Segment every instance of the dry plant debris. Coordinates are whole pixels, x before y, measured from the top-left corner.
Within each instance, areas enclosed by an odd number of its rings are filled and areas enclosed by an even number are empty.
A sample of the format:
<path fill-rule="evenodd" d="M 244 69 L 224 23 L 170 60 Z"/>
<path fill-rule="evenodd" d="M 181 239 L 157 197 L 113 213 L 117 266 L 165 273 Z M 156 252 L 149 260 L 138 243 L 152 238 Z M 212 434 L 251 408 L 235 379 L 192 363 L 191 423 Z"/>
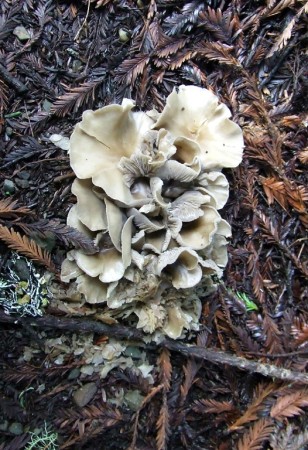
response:
<path fill-rule="evenodd" d="M 79 367 L 85 363 L 71 353 L 58 365 L 52 364 L 44 350 L 44 340 L 70 336 L 71 332 L 51 327 L 73 313 L 69 306 L 61 312 L 56 304 L 48 310 L 49 326 L 38 332 L 33 318 L 22 326 L 12 323 L 13 316 L 1 315 L 0 402 L 1 450 L 25 448 L 35 428 L 47 427 L 58 435 L 58 447 L 84 449 L 103 448 L 176 449 L 304 449 L 307 445 L 307 389 L 304 384 L 266 377 L 248 367 L 247 363 L 271 365 L 278 371 L 302 372 L 305 377 L 308 333 L 307 300 L 308 295 L 307 278 L 307 163 L 307 2 L 290 0 L 225 1 L 125 0 L 84 1 L 2 0 L 0 6 L 0 168 L 1 186 L 0 222 L 2 233 L 0 262 L 2 274 L 10 254 L 9 246 L 48 266 L 53 263 L 57 274 L 67 249 L 79 247 L 95 253 L 92 243 L 65 224 L 67 214 L 75 201 L 71 193 L 72 176 L 67 153 L 50 142 L 49 137 L 55 134 L 69 136 L 85 109 L 97 109 L 130 97 L 135 99 L 138 110 L 149 110 L 153 105 L 160 112 L 173 88 L 182 84 L 199 86 L 210 90 L 231 109 L 233 119 L 243 128 L 245 144 L 243 163 L 236 169 L 227 171 L 231 195 L 224 211 L 224 218 L 231 224 L 233 235 L 223 282 L 216 293 L 203 301 L 202 328 L 197 336 L 190 335 L 185 344 L 244 359 L 247 368 L 211 362 L 190 354 L 151 345 L 144 347 L 150 364 L 155 366 L 152 385 L 129 370 L 114 369 L 103 382 L 95 375 L 81 375 Z M 83 384 L 93 382 L 99 387 L 94 397 L 82 410 L 72 402 L 72 394 Z M 135 411 L 119 400 L 134 389 L 144 398 Z M 99 312 L 94 305 L 82 309 L 69 319 L 77 322 L 87 313 L 99 324 Z M 109 338 L 100 332 L 93 337 L 95 345 L 105 346 Z M 29 38 L 21 41 L 13 32 L 18 25 L 24 27 Z M 36 350 L 33 359 L 26 363 L 23 358 L 25 346 Z M 243 298 L 249 298 L 258 309 L 248 309 Z M 12 434 L 17 421 L 22 432 L 19 436 Z M 123 337 L 130 330 L 116 323 Z"/>

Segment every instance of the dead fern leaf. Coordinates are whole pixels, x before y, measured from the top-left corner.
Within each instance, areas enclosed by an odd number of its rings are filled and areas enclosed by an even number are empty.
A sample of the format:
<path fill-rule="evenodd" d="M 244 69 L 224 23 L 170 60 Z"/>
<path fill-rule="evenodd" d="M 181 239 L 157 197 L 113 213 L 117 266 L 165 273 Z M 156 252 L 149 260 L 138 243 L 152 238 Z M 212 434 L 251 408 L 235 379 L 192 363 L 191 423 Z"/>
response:
<path fill-rule="evenodd" d="M 308 149 L 304 150 L 300 152 L 299 151 L 298 158 L 301 162 L 301 163 L 306 165 L 307 163 L 308 165 Z"/>
<path fill-rule="evenodd" d="M 38 246 L 34 241 L 30 239 L 26 236 L 21 236 L 19 233 L 9 229 L 7 227 L 0 225 L 0 238 L 11 248 L 32 260 L 33 260 L 46 267 L 51 271 L 54 272 L 57 270 L 51 260 L 50 254 L 45 250 Z"/>
<path fill-rule="evenodd" d="M 291 327 L 291 334 L 294 336 L 297 347 L 308 342 L 308 324 L 304 321 L 299 319 L 301 318 L 297 317 L 294 320 L 294 322 Z"/>
<path fill-rule="evenodd" d="M 158 359 L 159 367 L 160 368 L 160 372 L 159 376 L 160 382 L 164 386 L 164 390 L 167 391 L 170 389 L 170 383 L 171 379 L 172 367 L 170 360 L 170 353 L 168 349 L 164 348 L 163 348 Z"/>
<path fill-rule="evenodd" d="M 118 75 L 118 79 L 120 83 L 133 86 L 135 82 L 137 77 L 143 73 L 145 69 L 148 64 L 150 59 L 148 54 L 140 54 L 135 57 L 131 59 L 123 61 L 119 67 L 117 75 Z"/>
<path fill-rule="evenodd" d="M 270 440 L 270 444 L 272 449 L 277 450 L 305 450 L 308 443 L 308 430 L 302 431 L 304 432 L 299 432 L 298 427 L 290 424 L 285 427 L 284 425 L 280 430 L 277 430 L 271 435 Z"/>
<path fill-rule="evenodd" d="M 268 204 L 271 205 L 275 199 L 286 212 L 287 210 L 287 203 L 285 186 L 283 182 L 284 181 L 280 181 L 273 177 L 263 178 L 261 176 L 261 180 L 264 191 L 267 197 Z"/>
<path fill-rule="evenodd" d="M 234 406 L 231 401 L 218 401 L 214 399 L 202 399 L 200 400 L 196 400 L 194 403 L 193 410 L 199 413 L 204 414 L 220 414 L 224 412 L 234 411 Z"/>
<path fill-rule="evenodd" d="M 167 448 L 168 438 L 170 434 L 169 413 L 169 411 L 167 401 L 167 395 L 165 391 L 163 394 L 163 401 L 157 421 L 156 425 L 157 427 L 157 434 L 156 438 L 157 450 L 166 450 Z"/>
<path fill-rule="evenodd" d="M 271 417 L 277 420 L 282 421 L 287 417 L 293 417 L 297 415 L 303 414 L 304 412 L 301 408 L 308 406 L 308 390 L 298 391 L 284 396 L 279 398 L 276 403 L 272 407 L 270 413 Z"/>
<path fill-rule="evenodd" d="M 61 117 L 65 116 L 72 111 L 75 112 L 82 106 L 90 108 L 95 97 L 95 92 L 96 90 L 104 80 L 104 78 L 101 78 L 84 83 L 77 87 L 72 88 L 68 92 L 61 96 L 57 98 L 55 102 L 52 105 L 50 110 L 51 114 Z"/>
<path fill-rule="evenodd" d="M 216 10 L 209 7 L 207 12 L 204 11 L 200 12 L 199 16 L 201 21 L 199 25 L 209 32 L 214 39 L 223 42 L 230 43 L 232 39 L 232 36 L 237 27 L 237 22 L 235 18 L 232 18 L 231 12 L 226 12 L 222 13 L 221 8 Z"/>
<path fill-rule="evenodd" d="M 252 402 L 248 407 L 245 413 L 232 424 L 229 428 L 232 432 L 233 431 L 237 430 L 247 423 L 248 423 L 257 419 L 259 414 L 262 410 L 264 400 L 275 391 L 276 387 L 276 383 L 263 384 L 265 383 L 260 383 L 255 390 L 254 394 L 254 398 Z"/>
<path fill-rule="evenodd" d="M 269 439 L 275 428 L 272 422 L 266 418 L 262 418 L 254 423 L 243 436 L 238 443 L 237 450 L 260 450 L 264 448 L 264 443 Z"/>
<path fill-rule="evenodd" d="M 0 121 L 2 117 L 3 116 L 8 105 L 9 89 L 7 85 L 0 79 Z"/>
<path fill-rule="evenodd" d="M 67 225 L 63 224 L 57 219 L 49 220 L 42 220 L 30 224 L 21 222 L 18 222 L 16 225 L 22 229 L 26 234 L 31 236 L 33 235 L 45 239 L 49 236 L 52 235 L 62 241 L 65 245 L 69 245 L 73 244 L 75 247 L 83 249 L 87 254 L 92 254 L 97 253 L 98 249 L 90 238 L 82 233 L 76 229 Z"/>
<path fill-rule="evenodd" d="M 292 207 L 298 212 L 302 214 L 307 212 L 306 211 L 306 207 L 304 203 L 308 201 L 308 191 L 306 187 L 305 186 L 297 185 L 288 180 L 285 180 L 285 188 L 288 202 L 290 205 Z"/>
<path fill-rule="evenodd" d="M 20 215 L 27 215 L 31 214 L 31 210 L 29 208 L 25 207 L 17 207 L 17 201 L 9 198 L 4 199 L 0 200 L 0 218 L 15 218 L 19 216 Z"/>
<path fill-rule="evenodd" d="M 183 38 L 175 40 L 169 38 L 169 43 L 168 41 L 162 46 L 158 48 L 156 53 L 158 57 L 164 58 L 175 53 L 184 47 L 188 39 L 187 38 Z"/>
<path fill-rule="evenodd" d="M 196 361 L 194 358 L 188 358 L 186 366 L 183 367 L 183 371 L 185 375 L 185 378 L 183 383 L 180 388 L 181 396 L 181 404 L 184 404 L 186 398 L 198 372 L 201 366 L 201 363 Z"/>
<path fill-rule="evenodd" d="M 221 64 L 230 65 L 236 67 L 242 67 L 238 60 L 229 53 L 233 50 L 233 48 L 219 43 L 211 42 L 207 42 L 201 45 L 200 45 L 195 49 L 198 55 L 198 56 L 202 56 L 208 58 L 206 59 L 212 60 Z"/>
<path fill-rule="evenodd" d="M 285 47 L 289 39 L 291 38 L 294 26 L 302 14 L 308 12 L 308 2 L 306 2 L 304 6 L 302 6 L 296 15 L 292 18 L 290 22 L 280 35 L 267 56 L 268 58 L 272 56 L 279 50 L 280 50 Z"/>
<path fill-rule="evenodd" d="M 95 8 L 100 8 L 98 7 L 104 6 L 111 2 L 113 0 L 90 0 L 92 4 L 93 3 L 97 2 L 96 3 Z"/>
<path fill-rule="evenodd" d="M 168 65 L 168 69 L 172 70 L 172 71 L 179 68 L 186 62 L 190 60 L 195 56 L 196 56 L 196 52 L 194 51 L 183 51 L 183 52 L 179 54 L 174 58 L 172 59 Z"/>
<path fill-rule="evenodd" d="M 281 0 L 278 4 L 272 7 L 272 3 L 271 2 L 271 6 L 265 10 L 264 14 L 262 14 L 262 17 L 265 18 L 271 17 L 280 13 L 285 9 L 294 5 L 295 1 L 296 0 Z"/>
<path fill-rule="evenodd" d="M 142 403 L 136 413 L 133 429 L 133 438 L 128 450 L 134 450 L 136 447 L 136 443 L 138 434 L 138 430 L 139 416 L 141 411 L 151 400 L 155 395 L 164 389 L 163 383 L 159 385 L 153 387 L 143 400 Z"/>

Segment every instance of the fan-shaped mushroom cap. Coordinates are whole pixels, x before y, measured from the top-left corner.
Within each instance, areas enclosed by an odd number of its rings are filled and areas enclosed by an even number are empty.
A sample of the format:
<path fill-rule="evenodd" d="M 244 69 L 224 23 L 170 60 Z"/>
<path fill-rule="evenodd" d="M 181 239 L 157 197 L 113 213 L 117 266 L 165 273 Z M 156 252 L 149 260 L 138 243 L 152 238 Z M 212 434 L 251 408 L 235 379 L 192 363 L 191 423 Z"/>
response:
<path fill-rule="evenodd" d="M 178 247 L 164 252 L 158 256 L 156 269 L 157 275 L 161 275 L 162 271 L 166 268 L 171 275 L 172 285 L 177 289 L 183 289 L 192 287 L 196 285 L 200 282 L 202 275 L 202 271 L 199 265 L 199 257 L 197 253 L 189 248 Z"/>
<path fill-rule="evenodd" d="M 67 258 L 63 261 L 61 269 L 61 281 L 67 283 L 75 279 L 80 275 L 83 273 L 83 272 L 74 261 L 72 261 Z"/>
<path fill-rule="evenodd" d="M 93 185 L 90 179 L 79 180 L 77 177 L 72 184 L 72 192 L 77 198 L 77 205 L 76 209 L 77 215 L 79 219 L 89 230 L 94 231 L 103 230 L 107 228 L 106 212 L 106 208 L 104 204 L 95 194 L 92 190 Z"/>
<path fill-rule="evenodd" d="M 102 188 L 109 197 L 125 204 L 132 205 L 136 203 L 124 181 L 121 173 L 117 166 L 118 163 L 123 156 L 130 156 L 140 145 L 144 132 L 152 126 L 153 122 L 145 113 L 132 113 L 131 110 L 135 104 L 131 101 L 126 101 L 121 105 L 110 105 L 96 111 L 84 111 L 82 120 L 76 127 L 71 137 L 70 146 L 70 160 L 71 166 L 79 179 L 91 179 L 95 185 Z"/>
<path fill-rule="evenodd" d="M 125 269 L 122 259 L 122 254 L 113 248 L 109 248 L 99 252 L 93 255 L 86 255 L 79 251 L 75 250 L 73 253 L 75 260 L 77 264 L 85 273 L 91 277 L 99 277 L 100 280 L 105 283 L 109 283 L 120 279 L 123 277 Z"/>
<path fill-rule="evenodd" d="M 155 129 L 164 128 L 176 137 L 185 137 L 199 144 L 201 151 L 201 160 L 203 168 L 207 170 L 215 168 L 231 167 L 235 167 L 242 161 L 243 139 L 241 128 L 229 119 L 231 115 L 230 110 L 223 104 L 219 104 L 217 96 L 207 90 L 194 86 L 180 86 L 177 91 L 176 88 L 169 96 L 165 107 L 159 118 L 155 124 Z"/>
<path fill-rule="evenodd" d="M 178 243 L 182 246 L 191 248 L 195 250 L 200 250 L 206 247 L 211 243 L 213 236 L 217 230 L 218 224 L 222 219 L 217 211 L 213 207 L 209 206 L 203 206 L 201 207 L 203 215 L 197 219 L 190 222 L 184 224 L 179 234 L 176 239 Z"/>
<path fill-rule="evenodd" d="M 214 171 L 208 173 L 206 172 L 199 175 L 198 180 L 198 184 L 200 187 L 196 188 L 202 192 L 209 194 L 212 199 L 210 205 L 215 207 L 218 210 L 222 208 L 225 204 L 229 196 L 229 184 L 224 174 L 220 172 Z"/>
<path fill-rule="evenodd" d="M 88 303 L 101 303 L 106 302 L 107 298 L 107 285 L 102 283 L 98 278 L 94 278 L 84 274 L 79 276 L 78 276 L 76 281 L 77 283 L 77 288 L 79 292 L 83 294 L 85 298 Z"/>
<path fill-rule="evenodd" d="M 67 224 L 72 227 L 89 237 L 92 238 L 94 233 L 91 232 L 80 220 L 77 211 L 77 205 L 73 205 L 68 214 L 67 220 Z"/>

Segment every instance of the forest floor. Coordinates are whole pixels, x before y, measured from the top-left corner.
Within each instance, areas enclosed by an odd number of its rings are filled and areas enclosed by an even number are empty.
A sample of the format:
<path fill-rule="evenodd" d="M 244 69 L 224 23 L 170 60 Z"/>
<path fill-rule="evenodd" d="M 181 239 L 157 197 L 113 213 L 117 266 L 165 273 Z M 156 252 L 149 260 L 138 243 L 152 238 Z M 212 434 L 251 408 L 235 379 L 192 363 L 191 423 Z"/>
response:
<path fill-rule="evenodd" d="M 92 317 L 78 318 L 50 302 L 42 317 L 28 317 L 34 310 L 25 295 L 12 309 L 0 294 L 0 449 L 114 449 L 295 450 L 308 449 L 307 412 L 308 398 L 306 366 L 308 349 L 307 180 L 307 101 L 308 85 L 307 22 L 308 2 L 292 0 L 223 1 L 147 0 L 2 0 L 0 6 L 0 273 L 1 290 L 5 293 L 4 282 L 18 272 L 20 280 L 31 277 L 33 284 L 47 269 L 57 275 L 65 253 L 81 239 L 65 226 L 67 214 L 75 200 L 70 190 L 73 179 L 67 151 L 54 145 L 49 138 L 54 133 L 68 138 L 84 110 L 121 102 L 124 97 L 135 99 L 137 108 L 162 110 L 166 97 L 176 85 L 191 84 L 211 89 L 231 110 L 233 120 L 242 127 L 245 141 L 244 158 L 239 168 L 224 171 L 230 183 L 230 197 L 222 215 L 232 226 L 228 265 L 219 289 L 204 300 L 200 333 L 193 334 L 181 343 L 143 344 L 141 354 L 136 334 L 128 348 L 133 359 L 143 356 L 145 363 L 153 366 L 151 377 L 137 376 L 131 368 L 113 368 L 103 380 L 96 372 L 83 370 L 85 354 L 80 349 L 103 348 L 113 332 L 103 323 L 96 325 Z M 130 331 L 120 324 L 117 332 L 127 339 Z M 92 313 L 85 308 L 78 316 Z"/>

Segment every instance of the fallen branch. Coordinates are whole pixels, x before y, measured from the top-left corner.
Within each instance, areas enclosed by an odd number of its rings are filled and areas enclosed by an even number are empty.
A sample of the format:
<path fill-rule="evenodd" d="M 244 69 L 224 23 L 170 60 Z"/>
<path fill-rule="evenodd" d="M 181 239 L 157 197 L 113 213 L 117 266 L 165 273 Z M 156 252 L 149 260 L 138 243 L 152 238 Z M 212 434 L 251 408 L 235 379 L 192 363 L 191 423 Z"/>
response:
<path fill-rule="evenodd" d="M 254 373 L 259 373 L 265 376 L 304 384 L 308 384 L 308 374 L 305 374 L 269 364 L 260 363 L 255 361 L 248 360 L 242 357 L 235 356 L 218 350 L 209 349 L 198 346 L 188 346 L 184 344 L 168 340 L 163 342 L 163 345 L 167 347 L 170 350 L 177 351 L 185 355 L 199 359 L 203 359 L 219 365 L 224 364 L 248 371 Z"/>
<path fill-rule="evenodd" d="M 192 346 L 166 338 L 160 345 L 189 357 L 205 360 L 218 365 L 227 365 L 253 373 L 259 373 L 265 376 L 303 384 L 308 384 L 308 374 L 305 374 L 269 364 L 265 364 L 249 360 L 217 350 L 209 349 L 199 346 Z M 0 314 L 0 322 L 18 325 L 45 328 L 50 328 L 88 333 L 96 333 L 108 336 L 131 340 L 142 340 L 144 333 L 135 329 L 119 325 L 108 325 L 94 320 L 81 318 L 69 318 L 57 317 L 50 315 L 46 315 L 42 317 L 20 317 L 7 315 L 1 309 Z"/>
<path fill-rule="evenodd" d="M 2 309 L 0 312 L 0 322 L 18 325 L 25 327 L 29 326 L 41 328 L 50 328 L 83 333 L 97 333 L 103 335 L 110 336 L 123 339 L 140 340 L 144 337 L 141 331 L 119 325 L 108 325 L 98 321 L 80 318 L 68 318 L 58 317 L 51 315 L 45 315 L 42 317 L 23 317 L 6 315 Z"/>

